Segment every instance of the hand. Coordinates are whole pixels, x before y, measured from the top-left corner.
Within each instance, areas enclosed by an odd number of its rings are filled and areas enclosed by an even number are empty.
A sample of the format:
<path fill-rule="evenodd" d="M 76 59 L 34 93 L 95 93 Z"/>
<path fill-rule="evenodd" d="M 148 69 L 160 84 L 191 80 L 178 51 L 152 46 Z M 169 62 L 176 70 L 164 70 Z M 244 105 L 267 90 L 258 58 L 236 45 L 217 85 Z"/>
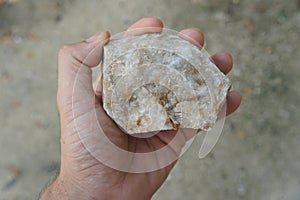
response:
<path fill-rule="evenodd" d="M 92 73 L 91 68 L 96 66 L 100 63 L 102 54 L 102 49 L 110 37 L 109 33 L 105 32 L 94 35 L 88 40 L 78 43 L 65 46 L 60 50 L 59 57 L 59 67 L 58 94 L 57 99 L 61 125 L 61 165 L 60 174 L 52 185 L 46 190 L 41 199 L 132 199 L 150 199 L 165 180 L 176 162 L 156 171 L 145 173 L 127 173 L 115 170 L 104 165 L 92 156 L 90 152 L 86 149 L 77 133 L 78 128 L 84 128 L 89 124 L 104 124 L 103 130 L 113 143 L 126 150 L 133 152 L 148 152 L 163 146 L 174 137 L 174 132 L 170 131 L 161 132 L 150 138 L 136 138 L 123 133 L 106 114 L 102 107 L 101 100 L 101 87 L 93 87 L 92 80 Z M 152 27 L 132 32 L 137 35 L 153 32 L 158 32 L 162 29 L 163 25 L 160 19 L 148 18 L 146 19 L 141 19 L 130 27 L 127 32 L 139 28 Z M 231 70 L 233 61 L 231 55 L 227 53 L 217 53 L 211 57 L 225 75 Z M 188 29 L 181 31 L 182 37 L 188 40 L 197 46 L 202 47 L 204 43 L 204 35 L 197 29 Z M 80 121 L 79 127 L 75 127 L 75 120 L 81 116 L 73 116 L 73 109 L 79 109 L 81 113 L 89 113 L 96 107 L 97 121 Z M 237 109 L 241 101 L 241 95 L 237 92 L 229 92 L 227 100 L 227 114 L 229 115 Z M 83 95 L 75 101 L 76 107 L 72 106 L 73 85 L 79 80 L 82 86 L 78 93 Z M 177 147 L 171 147 L 177 154 L 188 138 L 185 137 Z M 91 106 L 86 103 L 87 99 L 93 100 L 96 99 L 95 104 Z M 194 133 L 188 136 L 189 139 Z M 97 144 L 89 144 L 92 146 Z"/>

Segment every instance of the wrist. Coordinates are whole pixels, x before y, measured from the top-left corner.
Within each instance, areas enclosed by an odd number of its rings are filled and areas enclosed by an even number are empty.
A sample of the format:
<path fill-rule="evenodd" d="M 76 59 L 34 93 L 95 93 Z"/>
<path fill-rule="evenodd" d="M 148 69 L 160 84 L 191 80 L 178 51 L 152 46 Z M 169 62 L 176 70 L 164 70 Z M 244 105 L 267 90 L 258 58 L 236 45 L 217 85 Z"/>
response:
<path fill-rule="evenodd" d="M 44 192 L 41 197 L 40 200 L 48 200 L 65 199 L 70 199 L 70 197 L 69 197 L 63 181 L 58 177 L 57 177 L 55 181 L 49 186 L 48 187 Z"/>
<path fill-rule="evenodd" d="M 67 178 L 64 177 L 60 174 L 52 184 L 46 189 L 44 193 L 41 197 L 40 200 L 80 200 L 85 199 L 87 200 L 92 199 L 88 197 L 89 194 L 84 189 L 79 187 L 79 185 L 73 184 L 71 180 Z"/>
<path fill-rule="evenodd" d="M 72 179 L 68 177 L 66 177 L 60 174 L 56 179 L 45 191 L 41 197 L 40 200 L 82 200 L 82 199 L 86 200 L 105 199 L 119 199 L 121 198 L 116 198 L 113 194 L 109 195 L 108 193 L 106 194 L 102 194 L 101 189 L 95 193 L 94 193 L 87 188 L 78 184 L 76 184 L 76 181 L 72 181 Z"/>

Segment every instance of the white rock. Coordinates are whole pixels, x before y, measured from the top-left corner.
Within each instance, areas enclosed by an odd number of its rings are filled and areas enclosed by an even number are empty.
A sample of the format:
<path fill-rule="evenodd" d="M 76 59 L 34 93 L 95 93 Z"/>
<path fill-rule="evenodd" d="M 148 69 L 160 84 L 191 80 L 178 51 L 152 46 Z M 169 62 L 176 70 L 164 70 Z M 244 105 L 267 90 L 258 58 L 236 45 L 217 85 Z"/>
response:
<path fill-rule="evenodd" d="M 104 59 L 102 64 L 103 104 L 104 108 L 107 113 L 116 123 L 123 130 L 129 134 L 133 134 L 163 130 L 174 130 L 180 128 L 190 128 L 207 130 L 212 127 L 217 118 L 217 115 L 225 101 L 230 85 L 229 79 L 210 61 L 209 56 L 206 52 L 177 36 L 162 33 L 160 34 L 148 34 L 140 36 L 133 36 L 115 40 L 111 40 L 104 48 Z"/>

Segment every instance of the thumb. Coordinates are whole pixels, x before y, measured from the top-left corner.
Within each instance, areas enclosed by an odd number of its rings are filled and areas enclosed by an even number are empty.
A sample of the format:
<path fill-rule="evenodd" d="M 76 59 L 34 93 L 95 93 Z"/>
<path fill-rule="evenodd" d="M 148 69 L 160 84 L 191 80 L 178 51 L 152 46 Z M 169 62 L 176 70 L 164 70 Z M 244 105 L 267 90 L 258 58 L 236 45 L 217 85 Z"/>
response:
<path fill-rule="evenodd" d="M 110 35 L 108 32 L 103 32 L 97 34 L 82 42 L 73 44 L 67 45 L 60 49 L 59 53 L 58 66 L 58 93 L 57 98 L 58 108 L 60 112 L 71 112 L 72 108 L 72 99 L 75 91 L 77 93 L 83 93 L 80 96 L 82 100 L 89 97 L 94 97 L 94 94 L 92 86 L 92 72 L 91 68 L 97 66 L 100 62 L 102 58 L 102 50 L 104 45 L 108 42 Z M 76 81 L 81 84 L 76 84 L 76 89 L 75 86 Z"/>

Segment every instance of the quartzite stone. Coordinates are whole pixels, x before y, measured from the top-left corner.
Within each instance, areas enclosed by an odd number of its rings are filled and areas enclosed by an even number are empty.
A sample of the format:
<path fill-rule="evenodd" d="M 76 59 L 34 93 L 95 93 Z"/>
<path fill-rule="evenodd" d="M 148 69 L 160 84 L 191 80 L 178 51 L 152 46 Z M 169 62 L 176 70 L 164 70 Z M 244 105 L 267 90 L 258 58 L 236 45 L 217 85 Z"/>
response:
<path fill-rule="evenodd" d="M 103 100 L 103 105 L 106 112 L 118 125 L 123 130 L 129 134 L 133 134 L 163 130 L 174 130 L 179 128 L 208 129 L 212 127 L 216 120 L 218 113 L 225 102 L 228 91 L 230 87 L 230 81 L 215 65 L 203 48 L 202 50 L 177 36 L 162 33 L 160 34 L 148 34 L 140 36 L 132 36 L 120 39 L 112 40 L 104 47 L 104 56 L 102 68 Z"/>

